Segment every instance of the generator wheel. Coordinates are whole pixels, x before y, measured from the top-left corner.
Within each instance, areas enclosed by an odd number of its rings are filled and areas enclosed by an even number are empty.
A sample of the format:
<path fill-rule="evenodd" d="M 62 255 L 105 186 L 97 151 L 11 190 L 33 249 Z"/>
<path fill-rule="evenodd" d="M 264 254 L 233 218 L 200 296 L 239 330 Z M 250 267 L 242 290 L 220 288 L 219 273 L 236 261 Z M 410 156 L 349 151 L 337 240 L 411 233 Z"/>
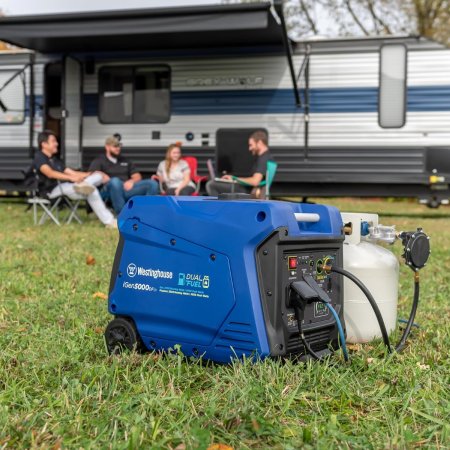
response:
<path fill-rule="evenodd" d="M 119 317 L 112 320 L 108 325 L 104 333 L 107 349 L 109 354 L 117 355 L 125 351 L 134 351 L 141 352 L 144 350 L 144 346 L 140 337 L 137 332 L 135 325 L 132 320 L 123 317 Z"/>

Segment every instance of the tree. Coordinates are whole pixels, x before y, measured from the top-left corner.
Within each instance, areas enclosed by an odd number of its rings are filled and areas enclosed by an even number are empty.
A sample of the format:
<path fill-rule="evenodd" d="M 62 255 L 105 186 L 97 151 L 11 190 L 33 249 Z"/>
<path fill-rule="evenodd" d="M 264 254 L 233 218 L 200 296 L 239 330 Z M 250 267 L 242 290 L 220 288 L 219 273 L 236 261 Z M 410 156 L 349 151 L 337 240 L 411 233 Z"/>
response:
<path fill-rule="evenodd" d="M 7 51 L 13 49 L 14 47 L 7 43 L 2 41 L 0 41 L 0 51 Z M 0 17 L 3 17 L 5 15 L 1 9 L 0 10 Z"/>
<path fill-rule="evenodd" d="M 450 44 L 450 0 L 309 0 L 287 0 L 285 4 L 285 12 L 291 33 L 295 38 L 321 34 L 321 30 L 325 30 L 324 34 L 331 37 L 342 36 L 374 36 L 398 34 L 419 34 L 446 44 Z"/>
<path fill-rule="evenodd" d="M 348 36 L 374 36 L 406 34 L 419 35 L 450 45 L 450 0 L 284 0 L 284 10 L 287 24 L 291 38 L 298 39 L 321 35 L 329 37 Z M 250 2 L 259 0 L 222 0 L 223 3 Z"/>

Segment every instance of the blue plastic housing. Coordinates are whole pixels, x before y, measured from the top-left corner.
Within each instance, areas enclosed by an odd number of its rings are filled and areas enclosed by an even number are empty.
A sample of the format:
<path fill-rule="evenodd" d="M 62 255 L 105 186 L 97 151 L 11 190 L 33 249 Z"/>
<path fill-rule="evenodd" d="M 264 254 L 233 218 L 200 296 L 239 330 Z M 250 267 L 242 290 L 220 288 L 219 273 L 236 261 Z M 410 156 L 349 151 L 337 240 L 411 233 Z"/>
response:
<path fill-rule="evenodd" d="M 279 228 L 287 227 L 289 235 L 314 238 L 342 236 L 342 223 L 340 214 L 336 208 L 322 205 L 253 200 L 220 200 L 209 197 L 187 197 L 154 196 L 150 197 L 135 197 L 127 203 L 119 217 L 120 240 L 112 273 L 109 301 L 110 314 L 129 317 L 133 320 L 145 346 L 150 350 L 169 350 L 178 344 L 185 355 L 199 356 L 219 362 L 229 362 L 230 358 L 255 355 L 261 359 L 270 355 L 260 296 L 255 258 L 255 252 L 261 242 Z M 297 222 L 293 213 L 317 213 L 321 219 L 317 222 Z"/>

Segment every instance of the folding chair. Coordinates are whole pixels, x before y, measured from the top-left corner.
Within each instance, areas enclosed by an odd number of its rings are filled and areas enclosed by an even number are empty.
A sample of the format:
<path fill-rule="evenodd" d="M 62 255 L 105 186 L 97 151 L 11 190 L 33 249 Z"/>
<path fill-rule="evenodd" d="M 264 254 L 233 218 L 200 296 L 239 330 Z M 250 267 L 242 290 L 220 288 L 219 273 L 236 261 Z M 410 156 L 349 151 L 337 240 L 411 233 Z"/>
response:
<path fill-rule="evenodd" d="M 199 196 L 200 189 L 202 180 L 203 181 L 205 181 L 209 178 L 206 176 L 201 176 L 197 174 L 198 162 L 196 157 L 190 156 L 186 156 L 181 159 L 184 159 L 188 164 L 190 169 L 191 175 L 191 179 L 194 183 L 196 185 L 196 189 L 194 193 L 190 194 L 193 196 Z"/>
<path fill-rule="evenodd" d="M 77 213 L 77 209 L 81 201 L 82 200 L 72 200 L 66 196 L 62 195 L 50 200 L 46 195 L 39 194 L 39 175 L 34 167 L 32 166 L 26 171 L 24 171 L 25 177 L 25 181 L 24 182 L 29 189 L 30 194 L 27 200 L 29 207 L 33 209 L 33 217 L 34 225 L 43 225 L 47 219 L 51 219 L 56 225 L 60 226 L 61 224 L 59 217 L 59 209 L 64 205 L 69 209 L 70 213 L 66 221 L 67 225 L 74 220 L 81 224 L 82 222 Z M 39 206 L 43 210 L 41 215 L 38 219 L 38 210 Z"/>
<path fill-rule="evenodd" d="M 266 175 L 264 180 L 255 187 L 241 180 L 235 176 L 232 177 L 237 183 L 244 186 L 253 187 L 252 193 L 254 194 L 256 198 L 270 199 L 270 188 L 273 182 L 276 172 L 278 164 L 274 161 L 268 160 L 266 167 Z"/>

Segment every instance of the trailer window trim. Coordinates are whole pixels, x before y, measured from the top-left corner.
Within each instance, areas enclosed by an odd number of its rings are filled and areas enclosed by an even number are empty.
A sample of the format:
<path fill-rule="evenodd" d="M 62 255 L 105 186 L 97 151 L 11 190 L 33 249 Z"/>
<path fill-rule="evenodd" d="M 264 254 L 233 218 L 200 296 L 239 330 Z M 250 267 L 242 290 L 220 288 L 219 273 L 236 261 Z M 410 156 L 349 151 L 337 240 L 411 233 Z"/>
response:
<path fill-rule="evenodd" d="M 14 69 L 0 68 L 0 72 L 9 72 L 12 76 L 7 79 L 3 85 L 0 85 L 0 100 L 2 100 L 2 91 L 4 87 L 17 77 L 20 79 L 23 91 L 23 104 L 21 109 L 12 109 L 9 111 L 16 112 L 21 112 L 23 113 L 21 121 L 8 122 L 0 118 L 0 126 L 10 126 L 23 125 L 26 120 L 26 114 L 27 110 L 26 105 L 27 98 L 26 83 L 26 77 L 25 70 L 30 66 L 27 65 L 20 69 Z M 5 113 L 1 112 L 0 114 L 5 114 L 7 111 Z"/>
<path fill-rule="evenodd" d="M 388 43 L 380 46 L 379 55 L 379 78 L 378 101 L 378 123 L 381 128 L 388 129 L 399 129 L 405 126 L 406 122 L 407 106 L 407 75 L 408 49 L 406 45 L 401 43 Z M 384 109 L 382 104 L 383 98 L 382 93 L 383 85 L 386 84 L 382 82 L 383 78 L 383 50 L 387 47 L 402 47 L 404 50 L 404 63 L 403 82 L 403 86 L 402 119 L 400 124 L 390 125 L 383 123 L 382 114 Z"/>
<path fill-rule="evenodd" d="M 171 69 L 169 65 L 163 64 L 155 64 L 151 65 L 109 65 L 100 67 L 98 74 L 98 119 L 101 124 L 157 124 L 169 123 L 171 116 Z M 168 85 L 167 89 L 168 93 L 168 107 L 167 116 L 159 120 L 140 120 L 136 117 L 142 116 L 142 111 L 136 111 L 136 80 L 138 72 L 145 69 L 149 69 L 154 72 L 158 72 L 167 73 L 168 77 Z M 126 84 L 131 86 L 131 101 L 129 105 L 127 101 L 127 112 L 131 106 L 131 114 L 123 114 L 124 117 L 130 117 L 130 121 L 125 121 L 121 118 L 114 120 L 105 119 L 105 115 L 102 105 L 102 97 L 110 99 L 121 97 L 125 99 L 130 90 L 125 91 L 123 88 Z M 115 91 L 105 87 L 102 78 L 103 74 L 107 71 L 112 71 L 119 69 L 126 69 L 130 70 L 130 79 L 123 82 L 122 86 L 122 91 Z"/>

